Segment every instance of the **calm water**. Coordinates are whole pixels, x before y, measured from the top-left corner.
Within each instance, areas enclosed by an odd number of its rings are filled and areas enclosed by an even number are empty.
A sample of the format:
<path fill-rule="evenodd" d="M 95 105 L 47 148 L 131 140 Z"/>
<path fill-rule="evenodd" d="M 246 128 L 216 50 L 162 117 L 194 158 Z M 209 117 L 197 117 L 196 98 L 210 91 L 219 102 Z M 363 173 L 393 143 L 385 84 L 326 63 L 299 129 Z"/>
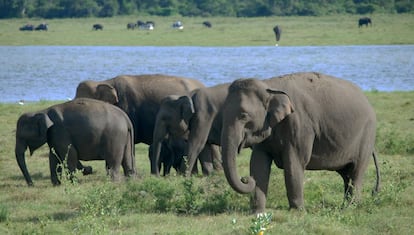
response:
<path fill-rule="evenodd" d="M 15 102 L 21 100 L 29 101 L 50 100 L 62 100 L 73 98 L 77 84 L 84 80 L 103 80 L 122 74 L 136 74 L 161 73 L 182 76 L 199 79 L 208 86 L 232 81 L 238 78 L 254 77 L 262 79 L 293 72 L 306 71 L 316 71 L 347 79 L 357 84 L 365 90 L 394 91 L 399 90 L 403 91 L 414 90 L 414 45 L 402 46 L 340 46 L 308 47 L 107 47 L 75 46 L 0 46 L 0 102 Z"/>

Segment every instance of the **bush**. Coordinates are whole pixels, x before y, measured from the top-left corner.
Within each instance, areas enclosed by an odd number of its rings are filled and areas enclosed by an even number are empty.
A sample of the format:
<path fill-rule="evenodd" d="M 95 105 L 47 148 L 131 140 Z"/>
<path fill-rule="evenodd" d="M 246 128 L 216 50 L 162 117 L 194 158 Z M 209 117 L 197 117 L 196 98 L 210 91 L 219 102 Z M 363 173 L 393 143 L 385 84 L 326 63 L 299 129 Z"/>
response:
<path fill-rule="evenodd" d="M 81 215 L 85 215 L 94 217 L 105 216 L 111 216 L 119 214 L 120 208 L 119 210 L 120 193 L 115 184 L 111 182 L 106 182 L 105 184 L 99 185 L 92 189 L 88 192 L 84 201 L 81 205 L 80 209 Z"/>
<path fill-rule="evenodd" d="M 245 199 L 246 195 L 236 194 L 229 186 L 223 177 L 215 176 L 210 177 L 196 178 L 197 177 L 185 178 L 147 178 L 140 182 L 132 181 L 127 184 L 126 189 L 120 194 L 122 195 L 119 202 L 119 207 L 124 213 L 132 211 L 139 212 L 170 212 L 174 213 L 195 215 L 203 213 L 210 214 L 217 214 L 227 212 L 230 210 L 248 210 L 247 207 L 240 208 L 240 204 L 248 206 L 246 201 L 240 202 L 240 199 Z"/>

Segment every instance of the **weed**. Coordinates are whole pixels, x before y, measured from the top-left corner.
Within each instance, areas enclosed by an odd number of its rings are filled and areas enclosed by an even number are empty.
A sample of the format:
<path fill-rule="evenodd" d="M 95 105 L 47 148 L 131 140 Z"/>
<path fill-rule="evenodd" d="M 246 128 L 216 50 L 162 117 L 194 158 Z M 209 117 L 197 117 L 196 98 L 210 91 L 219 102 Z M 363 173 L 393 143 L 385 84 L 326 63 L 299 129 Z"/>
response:
<path fill-rule="evenodd" d="M 7 205 L 0 204 L 0 223 L 2 222 L 6 222 L 8 220 L 9 216 L 9 212 L 8 207 L 5 206 Z"/>
<path fill-rule="evenodd" d="M 251 220 L 251 224 L 249 230 L 251 234 L 258 235 L 263 235 L 265 230 L 269 228 L 273 215 L 272 213 L 259 213 L 261 214 L 257 214 L 256 218 L 254 218 Z"/>
<path fill-rule="evenodd" d="M 190 177 L 192 178 L 187 178 L 182 182 L 183 188 L 183 197 L 177 208 L 178 212 L 182 213 L 191 214 L 198 214 L 200 211 L 201 204 L 200 199 L 201 201 L 201 195 L 203 192 L 202 188 L 197 186 L 194 181 L 194 177 Z"/>
<path fill-rule="evenodd" d="M 113 183 L 108 182 L 101 185 L 99 185 L 93 188 L 88 192 L 84 201 L 81 206 L 80 210 L 82 215 L 95 217 L 102 216 L 115 216 L 119 214 L 120 210 L 119 205 L 120 197 L 120 193 Z"/>

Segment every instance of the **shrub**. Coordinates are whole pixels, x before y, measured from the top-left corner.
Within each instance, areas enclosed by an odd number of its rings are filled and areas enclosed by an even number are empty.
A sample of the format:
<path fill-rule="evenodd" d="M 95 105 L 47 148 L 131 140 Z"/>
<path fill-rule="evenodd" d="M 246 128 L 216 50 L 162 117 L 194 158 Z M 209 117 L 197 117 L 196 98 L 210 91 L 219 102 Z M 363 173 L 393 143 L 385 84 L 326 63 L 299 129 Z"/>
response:
<path fill-rule="evenodd" d="M 120 193 L 115 184 L 111 182 L 108 182 L 101 185 L 97 185 L 97 186 L 93 188 L 88 192 L 84 201 L 81 205 L 80 212 L 81 210 L 81 215 L 86 215 L 95 217 L 102 216 L 110 216 L 117 215 L 120 211 L 119 209 Z"/>

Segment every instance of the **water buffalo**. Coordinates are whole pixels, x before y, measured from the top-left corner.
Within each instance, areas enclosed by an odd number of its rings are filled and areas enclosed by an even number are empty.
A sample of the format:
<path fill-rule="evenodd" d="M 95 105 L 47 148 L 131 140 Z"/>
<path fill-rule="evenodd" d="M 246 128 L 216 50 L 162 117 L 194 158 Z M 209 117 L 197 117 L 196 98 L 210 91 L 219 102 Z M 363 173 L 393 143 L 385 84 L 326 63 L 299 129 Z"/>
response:
<path fill-rule="evenodd" d="M 213 27 L 212 26 L 211 22 L 207 21 L 205 21 L 202 23 L 205 27 L 209 28 Z"/>
<path fill-rule="evenodd" d="M 137 24 L 133 23 L 128 23 L 127 26 L 128 31 L 130 28 L 131 30 L 135 29 L 136 26 L 137 28 Z"/>
<path fill-rule="evenodd" d="M 27 24 L 19 28 L 20 31 L 33 31 L 34 30 L 34 26 L 31 24 Z"/>
<path fill-rule="evenodd" d="M 48 29 L 48 25 L 46 23 L 42 23 L 38 25 L 35 29 L 37 31 L 47 31 Z"/>
<path fill-rule="evenodd" d="M 362 17 L 364 18 L 360 18 L 358 22 L 358 27 L 362 27 L 364 24 L 367 28 L 369 24 L 371 26 L 372 26 L 372 22 L 370 18 L 368 17 Z"/>
<path fill-rule="evenodd" d="M 93 30 L 103 30 L 103 25 L 101 24 L 94 24 L 93 26 Z"/>

